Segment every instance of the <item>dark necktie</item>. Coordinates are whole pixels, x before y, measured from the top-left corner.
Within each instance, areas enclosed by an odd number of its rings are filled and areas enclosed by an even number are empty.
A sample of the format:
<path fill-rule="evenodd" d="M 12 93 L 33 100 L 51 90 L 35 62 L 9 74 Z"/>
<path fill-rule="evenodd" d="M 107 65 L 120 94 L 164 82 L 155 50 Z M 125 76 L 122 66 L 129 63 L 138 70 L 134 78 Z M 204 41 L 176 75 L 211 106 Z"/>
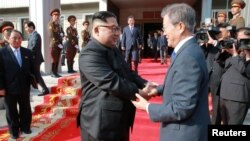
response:
<path fill-rule="evenodd" d="M 175 59 L 176 55 L 177 54 L 173 51 L 171 55 L 171 61 L 173 61 Z"/>

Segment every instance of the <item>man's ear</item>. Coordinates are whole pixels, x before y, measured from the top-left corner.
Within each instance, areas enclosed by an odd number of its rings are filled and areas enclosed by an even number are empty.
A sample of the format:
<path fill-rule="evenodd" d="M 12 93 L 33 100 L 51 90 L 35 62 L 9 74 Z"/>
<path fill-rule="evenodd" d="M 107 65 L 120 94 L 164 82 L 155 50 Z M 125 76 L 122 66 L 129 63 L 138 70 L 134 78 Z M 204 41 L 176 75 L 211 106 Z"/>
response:
<path fill-rule="evenodd" d="M 93 27 L 94 33 L 97 35 L 99 35 L 99 30 L 98 26 L 94 26 L 96 27 Z"/>

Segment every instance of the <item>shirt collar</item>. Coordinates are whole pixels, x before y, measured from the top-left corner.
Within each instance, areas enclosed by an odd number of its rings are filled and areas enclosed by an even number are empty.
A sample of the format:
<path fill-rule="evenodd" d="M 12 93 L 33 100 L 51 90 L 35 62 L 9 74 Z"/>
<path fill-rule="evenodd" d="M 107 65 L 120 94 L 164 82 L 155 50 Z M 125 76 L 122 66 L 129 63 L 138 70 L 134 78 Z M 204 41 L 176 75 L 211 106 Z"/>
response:
<path fill-rule="evenodd" d="M 174 52 L 176 53 L 179 51 L 177 50 L 181 50 L 180 49 L 184 44 L 185 43 L 192 38 L 194 37 L 192 36 L 188 36 L 190 37 L 187 37 L 179 42 L 175 48 L 174 47 Z"/>
<path fill-rule="evenodd" d="M 20 47 L 16 48 L 14 48 L 14 47 L 10 45 L 11 48 L 13 52 L 17 49 L 19 51 L 20 51 Z"/>

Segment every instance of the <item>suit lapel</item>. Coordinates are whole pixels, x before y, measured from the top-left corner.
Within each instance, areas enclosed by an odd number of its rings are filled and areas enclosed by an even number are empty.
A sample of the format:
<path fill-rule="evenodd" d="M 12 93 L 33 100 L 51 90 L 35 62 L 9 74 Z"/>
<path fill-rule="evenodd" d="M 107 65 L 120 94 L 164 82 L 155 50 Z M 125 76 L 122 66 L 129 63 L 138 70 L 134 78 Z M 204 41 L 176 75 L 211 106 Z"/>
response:
<path fill-rule="evenodd" d="M 175 58 L 171 63 L 170 68 L 169 66 L 168 72 L 171 70 L 172 67 L 175 61 L 181 52 L 187 47 L 189 46 L 187 45 L 193 42 L 195 42 L 195 39 L 193 38 L 187 41 L 187 42 L 183 44 L 181 48 L 180 48 L 176 54 Z M 169 72 L 168 74 L 167 72 L 166 78 L 165 76 L 164 83 L 165 83 L 167 79 Z M 165 85 L 164 86 L 165 88 Z"/>
<path fill-rule="evenodd" d="M 6 47 L 8 48 L 8 51 L 11 57 L 11 58 L 15 64 L 16 63 L 19 67 L 19 64 L 17 60 L 15 55 L 14 54 L 14 53 L 11 48 L 10 46 Z"/>

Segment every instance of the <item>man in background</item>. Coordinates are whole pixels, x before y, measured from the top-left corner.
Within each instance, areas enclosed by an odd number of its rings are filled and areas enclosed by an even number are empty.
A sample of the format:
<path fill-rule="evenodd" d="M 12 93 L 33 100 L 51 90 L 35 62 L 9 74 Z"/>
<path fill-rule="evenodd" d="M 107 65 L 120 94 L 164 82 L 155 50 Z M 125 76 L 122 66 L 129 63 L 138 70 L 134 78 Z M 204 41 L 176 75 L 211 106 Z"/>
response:
<path fill-rule="evenodd" d="M 245 2 L 242 0 L 233 0 L 231 3 L 231 12 L 233 16 L 233 17 L 229 22 L 231 26 L 235 26 L 236 28 L 237 29 L 241 27 L 245 27 L 245 20 L 241 15 L 241 10 L 244 9 L 245 5 Z"/>
<path fill-rule="evenodd" d="M 51 77 L 57 78 L 62 76 L 58 74 L 58 67 L 60 59 L 62 48 L 63 50 L 62 40 L 63 42 L 64 33 L 61 25 L 60 24 L 60 10 L 58 9 L 53 9 L 50 13 L 50 14 L 52 18 L 50 22 L 48 24 L 48 28 L 50 44 L 51 53 L 52 61 L 52 68 Z"/>
<path fill-rule="evenodd" d="M 28 42 L 28 46 L 27 48 L 31 50 L 33 54 L 35 65 L 36 70 L 35 70 L 38 74 L 38 82 L 42 88 L 42 93 L 38 95 L 41 96 L 49 94 L 49 90 L 44 81 L 41 75 L 40 71 L 40 67 L 42 63 L 44 60 L 42 53 L 41 48 L 42 43 L 40 34 L 35 30 L 35 25 L 32 21 L 28 21 L 30 22 L 25 23 L 24 27 L 26 32 L 29 34 Z"/>
<path fill-rule="evenodd" d="M 32 115 L 30 101 L 30 87 L 31 83 L 30 78 L 31 74 L 37 77 L 37 73 L 35 69 L 34 59 L 31 51 L 27 48 L 21 47 L 22 39 L 22 33 L 16 30 L 12 30 L 9 40 L 9 45 L 5 47 L 0 49 L 0 95 L 4 95 L 4 99 L 6 111 L 6 118 L 8 125 L 9 132 L 13 140 L 19 138 L 20 132 L 27 134 L 32 134 L 31 127 Z"/>
<path fill-rule="evenodd" d="M 1 32 L 3 39 L 1 40 L 0 38 L 0 48 L 4 47 L 9 45 L 9 42 L 8 42 L 11 31 L 14 29 L 14 26 L 12 22 L 8 21 L 5 21 L 1 23 L 0 26 L 0 34 Z M 0 95 L 0 109 L 4 109 L 4 100 L 3 96 Z"/>
<path fill-rule="evenodd" d="M 122 50 L 125 50 L 125 59 L 126 61 L 129 65 L 130 69 L 136 71 L 134 72 L 138 72 L 139 54 L 139 48 L 142 48 L 142 43 L 139 29 L 134 25 L 135 23 L 135 19 L 132 15 L 128 17 L 128 26 L 124 27 L 122 37 Z"/>
<path fill-rule="evenodd" d="M 79 49 L 78 42 L 78 33 L 76 28 L 74 27 L 76 22 L 76 17 L 74 15 L 70 15 L 68 18 L 68 23 L 69 21 L 70 25 L 66 30 L 68 41 L 67 47 L 66 50 L 67 65 L 68 69 L 68 73 L 75 73 L 78 72 L 73 69 L 74 59 L 78 49 Z"/>

